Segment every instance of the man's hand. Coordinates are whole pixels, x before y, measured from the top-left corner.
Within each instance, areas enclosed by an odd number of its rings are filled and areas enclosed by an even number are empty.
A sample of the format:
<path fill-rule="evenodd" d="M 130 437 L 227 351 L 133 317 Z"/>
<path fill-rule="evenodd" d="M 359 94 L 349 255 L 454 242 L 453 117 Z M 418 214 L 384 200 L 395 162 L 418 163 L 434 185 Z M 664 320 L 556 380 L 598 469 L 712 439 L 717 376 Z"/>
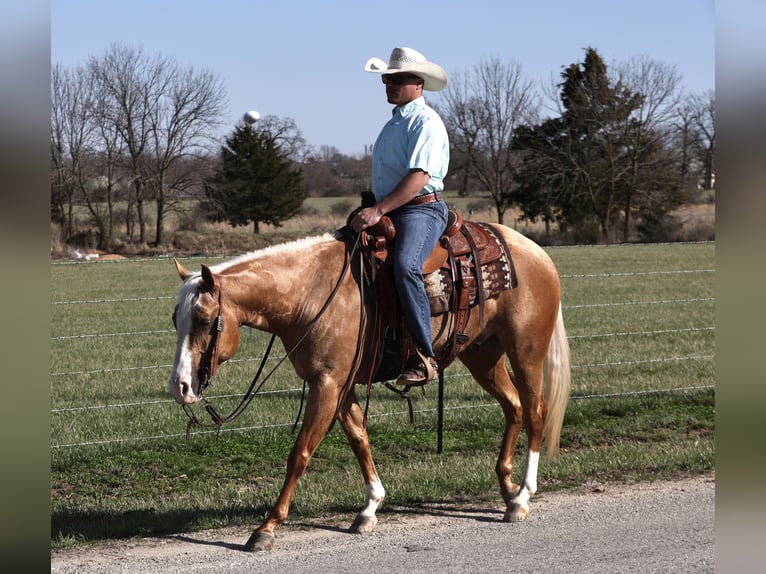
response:
<path fill-rule="evenodd" d="M 352 230 L 358 233 L 376 224 L 384 214 L 377 205 L 361 209 L 352 219 L 349 224 Z"/>
<path fill-rule="evenodd" d="M 407 203 L 420 193 L 431 177 L 428 173 L 419 169 L 413 169 L 401 180 L 391 193 L 381 199 L 373 206 L 361 209 L 352 219 L 349 224 L 352 230 L 358 233 L 363 230 L 376 224 L 382 216 Z"/>

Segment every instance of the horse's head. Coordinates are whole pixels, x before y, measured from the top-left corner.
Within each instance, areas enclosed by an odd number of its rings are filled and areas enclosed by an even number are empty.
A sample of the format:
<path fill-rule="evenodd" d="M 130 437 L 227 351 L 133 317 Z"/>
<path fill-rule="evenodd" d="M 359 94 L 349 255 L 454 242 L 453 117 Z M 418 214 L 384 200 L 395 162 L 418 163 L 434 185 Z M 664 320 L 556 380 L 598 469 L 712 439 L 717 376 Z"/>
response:
<path fill-rule="evenodd" d="M 169 391 L 178 404 L 192 404 L 198 401 L 220 365 L 234 354 L 239 344 L 239 324 L 233 310 L 226 307 L 221 278 L 215 276 L 204 264 L 200 273 L 191 273 L 176 261 L 177 270 L 183 282 L 172 318 L 177 334 L 177 342 L 172 373 L 169 380 Z"/>

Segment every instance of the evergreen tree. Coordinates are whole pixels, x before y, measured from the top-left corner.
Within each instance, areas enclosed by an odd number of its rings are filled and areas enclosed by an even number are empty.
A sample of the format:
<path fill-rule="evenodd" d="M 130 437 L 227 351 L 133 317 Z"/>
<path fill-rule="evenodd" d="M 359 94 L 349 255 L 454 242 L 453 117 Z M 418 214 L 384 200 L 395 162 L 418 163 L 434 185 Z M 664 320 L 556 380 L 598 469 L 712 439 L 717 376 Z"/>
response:
<path fill-rule="evenodd" d="M 563 108 L 560 117 L 547 120 L 540 125 L 521 127 L 515 131 L 514 148 L 523 153 L 524 160 L 517 176 L 518 186 L 514 197 L 528 219 L 542 218 L 547 222 L 556 220 L 562 229 L 573 228 L 584 230 L 592 222 L 598 224 L 598 238 L 605 243 L 613 239 L 614 227 L 622 212 L 627 225 L 632 209 L 643 210 L 653 218 L 677 206 L 680 199 L 677 182 L 672 173 L 669 151 L 649 145 L 636 114 L 642 100 L 642 94 L 633 93 L 618 82 L 610 82 L 605 63 L 594 49 L 588 48 L 583 63 L 570 65 L 563 71 L 560 95 Z"/>
<path fill-rule="evenodd" d="M 239 125 L 227 139 L 221 150 L 220 164 L 213 176 L 206 181 L 205 188 L 206 199 L 205 206 L 211 219 L 215 221 L 227 221 L 233 226 L 247 225 L 252 222 L 254 233 L 258 233 L 260 224 L 265 223 L 279 227 L 285 221 L 296 215 L 307 195 L 303 182 L 303 174 L 280 148 L 275 137 L 266 129 L 259 130 L 251 126 Z"/>

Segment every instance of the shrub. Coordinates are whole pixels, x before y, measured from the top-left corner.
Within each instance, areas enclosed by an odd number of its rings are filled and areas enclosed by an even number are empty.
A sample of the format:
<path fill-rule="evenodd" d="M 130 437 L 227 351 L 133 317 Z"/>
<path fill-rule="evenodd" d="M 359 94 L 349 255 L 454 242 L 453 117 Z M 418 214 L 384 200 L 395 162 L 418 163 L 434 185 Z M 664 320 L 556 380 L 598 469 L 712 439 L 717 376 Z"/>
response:
<path fill-rule="evenodd" d="M 354 205 L 351 201 L 344 200 L 338 201 L 330 205 L 330 214 L 337 216 L 344 216 L 349 214 L 354 208 Z"/>
<path fill-rule="evenodd" d="M 494 203 L 488 199 L 473 201 L 467 203 L 466 207 L 469 213 L 470 214 L 477 213 L 482 211 L 486 211 L 494 209 Z"/>
<path fill-rule="evenodd" d="M 637 230 L 641 241 L 652 243 L 673 241 L 678 235 L 682 225 L 678 218 L 673 215 L 665 213 L 657 214 L 645 214 L 637 225 Z"/>
<path fill-rule="evenodd" d="M 301 216 L 308 217 L 319 216 L 319 210 L 312 206 L 304 203 L 300 208 L 298 214 Z"/>
<path fill-rule="evenodd" d="M 179 231 L 200 231 L 209 220 L 207 212 L 200 202 L 195 202 L 192 208 L 180 211 L 177 221 L 177 227 Z"/>

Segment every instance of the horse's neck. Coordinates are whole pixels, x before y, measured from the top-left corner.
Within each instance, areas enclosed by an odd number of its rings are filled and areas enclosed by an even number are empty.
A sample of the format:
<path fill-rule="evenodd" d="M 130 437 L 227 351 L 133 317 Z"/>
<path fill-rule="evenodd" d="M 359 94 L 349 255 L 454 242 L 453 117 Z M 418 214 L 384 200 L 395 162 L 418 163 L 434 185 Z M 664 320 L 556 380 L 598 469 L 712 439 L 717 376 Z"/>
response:
<path fill-rule="evenodd" d="M 324 292 L 330 290 L 324 285 L 333 284 L 339 278 L 343 259 L 343 245 L 337 241 L 328 241 L 290 250 L 276 250 L 250 260 L 244 260 L 223 271 L 226 295 L 238 308 L 241 324 L 281 335 L 285 330 L 293 328 L 311 319 L 323 302 L 318 300 Z"/>

